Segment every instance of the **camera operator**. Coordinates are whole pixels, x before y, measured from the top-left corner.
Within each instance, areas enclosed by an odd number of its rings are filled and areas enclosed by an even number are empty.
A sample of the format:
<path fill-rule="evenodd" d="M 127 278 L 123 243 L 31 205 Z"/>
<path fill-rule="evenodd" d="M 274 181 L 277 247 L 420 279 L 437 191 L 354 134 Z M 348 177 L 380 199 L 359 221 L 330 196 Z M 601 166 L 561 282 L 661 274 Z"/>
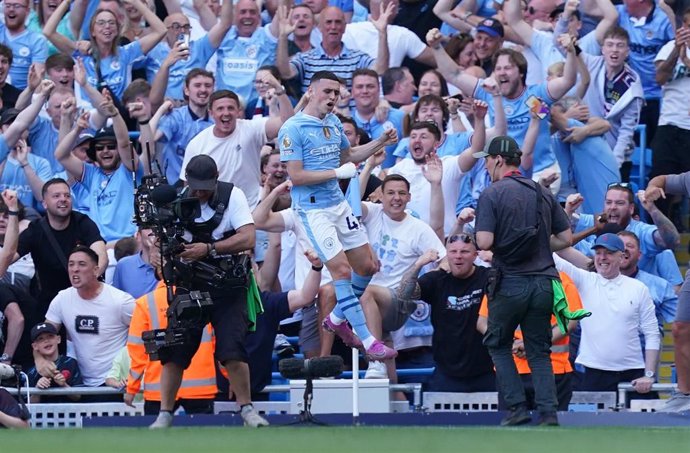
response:
<path fill-rule="evenodd" d="M 21 407 L 8 391 L 0 387 L 0 428 L 29 428 L 29 423 L 22 412 Z"/>
<path fill-rule="evenodd" d="M 218 181 L 218 169 L 214 160 L 206 155 L 199 155 L 192 158 L 187 165 L 185 174 L 188 185 L 188 196 L 197 198 L 201 205 L 200 216 L 189 224 L 184 237 L 188 242 L 178 257 L 187 262 L 203 261 L 210 264 L 217 264 L 220 258 L 252 249 L 255 244 L 255 229 L 247 201 L 242 190 L 227 183 Z M 216 337 L 215 358 L 226 368 L 245 425 L 253 427 L 265 426 L 269 424 L 251 405 L 248 360 L 245 344 L 245 337 L 248 330 L 247 296 L 246 285 L 230 285 L 221 289 L 187 275 L 178 275 L 178 296 L 184 279 L 192 281 L 189 290 L 208 291 L 214 303 L 208 310 Z M 201 339 L 203 330 L 203 325 L 189 328 L 184 343 L 165 346 L 158 351 L 163 367 L 161 382 L 161 409 L 152 429 L 169 427 L 172 423 L 172 413 L 183 372 L 188 367 Z"/>

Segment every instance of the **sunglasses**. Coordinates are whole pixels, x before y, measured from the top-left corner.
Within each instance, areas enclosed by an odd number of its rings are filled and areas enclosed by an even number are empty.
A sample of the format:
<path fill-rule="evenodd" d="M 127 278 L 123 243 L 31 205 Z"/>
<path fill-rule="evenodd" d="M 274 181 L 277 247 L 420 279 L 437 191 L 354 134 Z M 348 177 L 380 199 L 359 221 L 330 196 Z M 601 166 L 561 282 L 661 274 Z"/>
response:
<path fill-rule="evenodd" d="M 460 233 L 462 234 L 456 234 L 449 237 L 447 241 L 448 245 L 458 241 L 469 244 L 470 243 L 474 245 L 476 248 L 476 244 L 473 235 L 464 233 Z"/>
<path fill-rule="evenodd" d="M 633 188 L 631 184 L 626 182 L 614 182 L 616 183 L 611 183 L 607 186 L 607 190 L 614 189 L 621 189 L 629 191 L 632 193 L 633 192 Z"/>
<path fill-rule="evenodd" d="M 100 152 L 98 151 L 103 151 L 107 149 L 111 150 L 115 150 L 117 149 L 117 145 L 115 144 L 101 144 L 99 145 L 95 145 L 94 147 L 95 151 Z"/>

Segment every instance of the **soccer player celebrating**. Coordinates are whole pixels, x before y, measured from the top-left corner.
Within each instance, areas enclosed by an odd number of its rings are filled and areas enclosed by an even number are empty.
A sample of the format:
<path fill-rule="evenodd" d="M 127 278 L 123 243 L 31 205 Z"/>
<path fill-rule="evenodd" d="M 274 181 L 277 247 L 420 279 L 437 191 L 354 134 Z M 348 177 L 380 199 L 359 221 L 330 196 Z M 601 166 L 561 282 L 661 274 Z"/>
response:
<path fill-rule="evenodd" d="M 292 195 L 292 207 L 298 215 L 307 237 L 332 275 L 337 300 L 336 307 L 324 321 L 324 329 L 334 332 L 349 346 L 365 349 L 368 359 L 381 361 L 394 358 L 398 353 L 372 336 L 366 325 L 365 317 L 358 299 L 378 267 L 368 243 L 367 236 L 339 188 L 337 179 L 351 179 L 356 173 L 356 163 L 362 162 L 379 150 L 398 141 L 395 129 L 391 129 L 366 145 L 351 148 L 340 121 L 332 112 L 340 96 L 340 81 L 332 72 L 321 71 L 314 74 L 307 92 L 309 100 L 303 111 L 286 121 L 280 130 L 278 138 L 282 161 L 287 162 L 287 170 L 293 184 Z M 345 320 L 350 323 L 356 334 L 346 325 Z"/>

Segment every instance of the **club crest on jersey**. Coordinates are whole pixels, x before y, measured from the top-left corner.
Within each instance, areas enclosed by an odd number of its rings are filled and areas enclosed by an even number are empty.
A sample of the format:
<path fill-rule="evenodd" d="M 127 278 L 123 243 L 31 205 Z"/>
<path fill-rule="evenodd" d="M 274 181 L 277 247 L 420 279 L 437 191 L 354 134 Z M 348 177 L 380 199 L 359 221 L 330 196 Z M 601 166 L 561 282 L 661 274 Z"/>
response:
<path fill-rule="evenodd" d="M 323 132 L 326 139 L 330 139 L 331 137 L 331 133 L 329 128 L 325 126 L 323 128 Z"/>

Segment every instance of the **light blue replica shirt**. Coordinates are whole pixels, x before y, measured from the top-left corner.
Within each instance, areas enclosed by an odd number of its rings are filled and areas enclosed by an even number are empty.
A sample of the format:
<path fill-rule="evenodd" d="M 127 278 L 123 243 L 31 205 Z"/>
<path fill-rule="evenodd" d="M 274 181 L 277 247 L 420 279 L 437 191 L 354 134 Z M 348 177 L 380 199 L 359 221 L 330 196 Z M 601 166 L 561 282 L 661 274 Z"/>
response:
<path fill-rule="evenodd" d="M 217 51 L 216 89 L 230 89 L 242 98 L 244 105 L 248 104 L 258 97 L 253 81 L 257 70 L 262 66 L 275 64 L 275 56 L 277 48 L 277 39 L 270 33 L 270 24 L 256 30 L 250 38 L 238 37 L 236 26 L 232 27 L 225 36 Z"/>
<path fill-rule="evenodd" d="M 190 42 L 190 57 L 186 60 L 179 60 L 170 67 L 169 72 L 167 88 L 165 94 L 165 98 L 178 99 L 184 99 L 183 89 L 186 76 L 193 68 L 204 68 L 216 50 L 217 48 L 213 47 L 207 34 L 203 38 Z M 159 71 L 163 62 L 167 57 L 171 50 L 166 40 L 160 42 L 147 54 L 145 64 L 147 76 L 147 80 L 152 84 L 156 75 Z"/>
<path fill-rule="evenodd" d="M 190 110 L 188 106 L 183 106 L 175 109 L 170 113 L 162 117 L 157 128 L 163 135 L 159 142 L 164 144 L 163 155 L 163 167 L 166 177 L 170 184 L 174 184 L 179 178 L 186 148 L 190 141 L 200 132 L 214 124 L 208 115 L 203 118 L 199 118 Z"/>
<path fill-rule="evenodd" d="M 134 206 L 134 191 L 132 173 L 122 164 L 112 173 L 106 174 L 98 167 L 92 164 L 85 163 L 81 182 L 89 194 L 89 217 L 96 223 L 103 238 L 107 242 L 125 237 L 133 236 L 136 231 L 136 227 L 133 222 Z M 139 164 L 136 174 L 136 184 L 138 185 L 143 175 L 143 166 Z"/>
<path fill-rule="evenodd" d="M 121 100 L 124 91 L 131 81 L 132 66 L 145 57 L 138 40 L 124 46 L 117 46 L 117 54 L 100 59 L 101 80 L 106 83 L 117 97 Z M 87 76 L 87 83 L 92 86 L 98 88 L 99 81 L 96 69 L 96 63 L 92 55 L 82 56 Z M 88 95 L 80 87 L 82 99 L 88 99 Z"/>
<path fill-rule="evenodd" d="M 443 141 L 436 150 L 436 152 L 439 157 L 448 156 L 456 156 L 471 146 L 471 140 L 473 132 L 466 131 L 452 134 L 445 134 Z M 410 137 L 405 137 L 399 141 L 393 154 L 396 158 L 399 157 L 405 158 L 410 157 L 409 146 Z"/>
<path fill-rule="evenodd" d="M 637 274 L 633 277 L 642 282 L 648 287 L 655 306 L 655 311 L 660 331 L 663 332 L 663 322 L 670 323 L 675 320 L 678 301 L 678 298 L 672 285 L 667 281 L 660 277 L 638 269 Z"/>
<path fill-rule="evenodd" d="M 12 64 L 9 69 L 9 74 L 11 78 L 11 84 L 21 90 L 26 88 L 28 80 L 28 73 L 32 63 L 45 63 L 48 56 L 48 41 L 41 33 L 37 33 L 26 29 L 18 34 L 12 35 L 2 22 L 0 24 L 0 42 L 8 47 L 12 50 L 13 58 Z"/>
<path fill-rule="evenodd" d="M 299 112 L 284 123 L 279 132 L 278 139 L 281 156 L 281 162 L 302 161 L 304 170 L 311 171 L 334 170 L 340 166 L 341 151 L 350 148 L 349 142 L 343 131 L 342 124 L 334 114 L 330 113 L 322 120 L 304 113 Z M 291 193 L 292 199 L 292 207 L 306 210 L 327 208 L 341 203 L 345 198 L 338 184 L 338 180 L 334 178 L 319 184 L 293 186 Z"/>
<path fill-rule="evenodd" d="M 653 8 L 647 18 L 635 19 L 628 14 L 627 9 L 624 5 L 616 5 L 619 15 L 618 25 L 628 32 L 630 39 L 630 55 L 627 61 L 630 66 L 640 75 L 646 98 L 661 98 L 661 89 L 655 80 L 656 72 L 654 59 L 663 46 L 675 37 L 673 28 L 667 16 L 656 4 L 655 0 Z"/>
<path fill-rule="evenodd" d="M 32 153 L 45 159 L 49 162 L 53 174 L 59 173 L 63 171 L 63 167 L 53 155 L 58 143 L 59 132 L 55 127 L 50 119 L 38 116 L 29 129 L 29 142 L 31 143 Z"/>
<path fill-rule="evenodd" d="M 550 107 L 556 100 L 548 93 L 547 81 L 539 84 L 527 86 L 519 96 L 513 99 L 502 97 L 507 123 L 507 134 L 516 140 L 519 146 L 522 147 L 531 119 L 530 109 L 525 102 L 533 95 L 540 99 Z M 534 156 L 532 173 L 538 172 L 553 165 L 556 161 L 556 157 L 550 146 L 550 134 L 549 125 L 551 115 L 547 115 L 540 123 L 539 135 L 533 151 Z M 478 81 L 474 94 L 476 99 L 483 100 L 489 104 L 489 111 L 492 123 L 496 120 L 491 94 L 482 87 L 482 81 Z"/>
<path fill-rule="evenodd" d="M 18 199 L 25 206 L 33 208 L 40 212 L 44 212 L 43 206 L 34 196 L 24 169 L 20 166 L 18 161 L 13 158 L 8 156 L 0 177 L 0 193 L 6 189 L 16 190 Z M 40 179 L 44 182 L 48 181 L 52 176 L 50 165 L 47 160 L 35 155 L 29 153 L 27 157 L 28 163 Z M 4 143 L 4 137 L 0 136 L 0 140 Z"/>
<path fill-rule="evenodd" d="M 354 119 L 358 127 L 362 128 L 370 137 L 373 140 L 379 137 L 386 131 L 393 128 L 397 129 L 397 135 L 399 138 L 403 136 L 403 129 L 402 125 L 405 114 L 400 110 L 391 108 L 385 121 L 380 124 L 374 115 L 367 121 L 362 119 L 358 114 L 355 108 L 352 109 L 352 119 Z M 380 167 L 384 169 L 392 167 L 396 162 L 396 156 L 393 155 L 396 148 L 396 144 L 391 144 L 386 147 L 386 157 Z"/>

